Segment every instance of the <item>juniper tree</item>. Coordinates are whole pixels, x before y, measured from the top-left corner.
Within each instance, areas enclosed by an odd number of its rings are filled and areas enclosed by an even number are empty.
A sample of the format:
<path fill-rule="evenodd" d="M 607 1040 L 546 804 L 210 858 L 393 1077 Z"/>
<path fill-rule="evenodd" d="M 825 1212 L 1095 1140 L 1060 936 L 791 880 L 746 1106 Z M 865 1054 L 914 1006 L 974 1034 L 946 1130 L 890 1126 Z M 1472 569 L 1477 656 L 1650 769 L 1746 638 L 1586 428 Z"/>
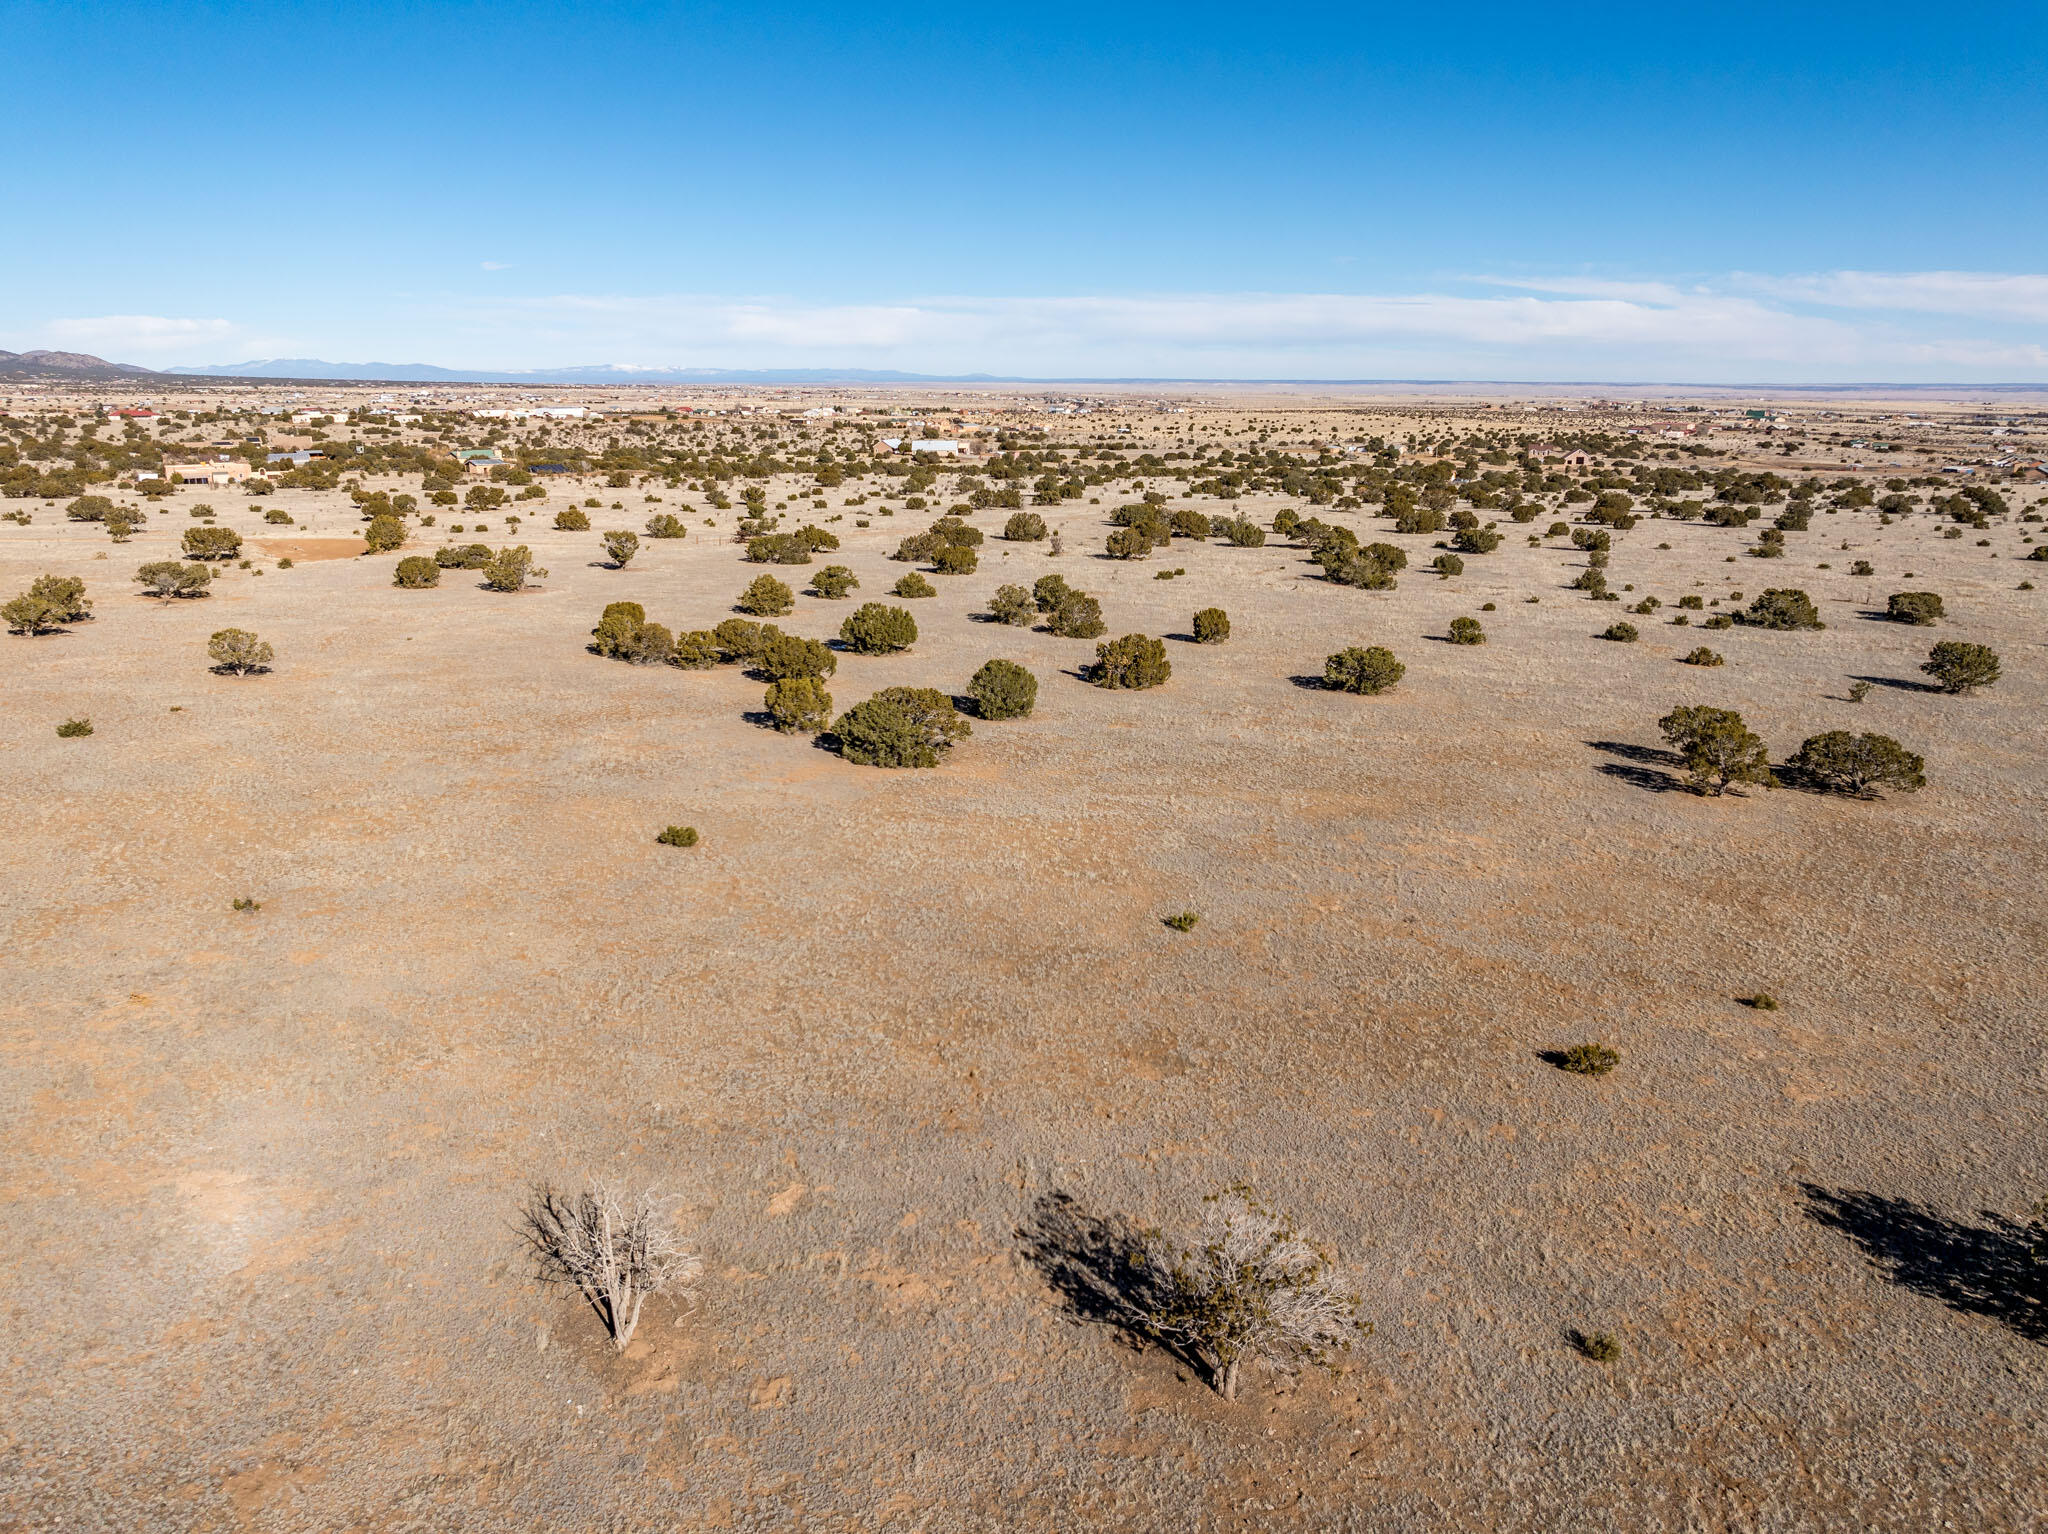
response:
<path fill-rule="evenodd" d="M 1658 721 L 1665 739 L 1677 749 L 1696 793 L 1718 796 L 1734 785 L 1776 786 L 1763 739 L 1749 730 L 1738 712 L 1703 705 L 1679 706 Z"/>

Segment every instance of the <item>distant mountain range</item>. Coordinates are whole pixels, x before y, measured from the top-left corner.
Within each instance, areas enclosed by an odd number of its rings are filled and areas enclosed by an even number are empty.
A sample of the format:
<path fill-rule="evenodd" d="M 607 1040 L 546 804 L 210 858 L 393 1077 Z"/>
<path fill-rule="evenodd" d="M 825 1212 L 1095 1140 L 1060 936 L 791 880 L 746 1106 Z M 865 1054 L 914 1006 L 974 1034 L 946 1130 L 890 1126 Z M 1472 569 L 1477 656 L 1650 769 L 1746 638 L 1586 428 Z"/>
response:
<path fill-rule="evenodd" d="M 87 354 L 41 350 L 33 350 L 23 353 L 0 351 L 0 377 L 61 379 L 75 381 L 95 381 L 152 376 L 152 370 L 128 365 L 114 364 Z"/>
<path fill-rule="evenodd" d="M 209 377 L 387 382 L 530 384 L 541 385 L 730 384 L 930 383 L 999 382 L 991 375 L 931 375 L 882 370 L 832 369 L 738 370 L 702 368 L 645 368 L 605 365 L 521 371 L 457 370 L 424 364 L 339 364 L 313 359 L 265 359 L 225 365 L 176 365 L 165 372 Z"/>

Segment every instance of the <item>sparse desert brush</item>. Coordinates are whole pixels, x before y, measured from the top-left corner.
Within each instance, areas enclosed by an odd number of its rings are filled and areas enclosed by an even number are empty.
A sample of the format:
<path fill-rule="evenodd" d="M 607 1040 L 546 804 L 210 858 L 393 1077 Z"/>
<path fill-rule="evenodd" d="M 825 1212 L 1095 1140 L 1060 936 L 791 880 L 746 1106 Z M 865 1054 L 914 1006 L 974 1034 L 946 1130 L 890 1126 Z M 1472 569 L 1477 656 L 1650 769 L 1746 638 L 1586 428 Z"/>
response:
<path fill-rule="evenodd" d="M 367 553 L 389 552 L 403 546 L 407 536 L 405 527 L 401 519 L 395 515 L 381 514 L 373 517 L 363 531 Z"/>
<path fill-rule="evenodd" d="M 254 913 L 261 910 L 261 903 L 253 898 L 245 897 L 236 897 L 231 902 L 231 909 L 240 913 Z"/>
<path fill-rule="evenodd" d="M 1224 538 L 1234 547 L 1251 548 L 1263 547 L 1266 540 L 1266 531 L 1256 523 L 1241 516 L 1231 519 L 1223 531 Z"/>
<path fill-rule="evenodd" d="M 700 837 L 696 828 L 688 826 L 670 825 L 658 834 L 656 838 L 657 843 L 663 845 L 684 848 L 692 847 L 698 844 Z"/>
<path fill-rule="evenodd" d="M 1588 1333 L 1575 1330 L 1568 1335 L 1572 1346 L 1588 1360 L 1603 1364 L 1613 1362 L 1619 1358 L 1622 1350 L 1618 1340 L 1611 1334 L 1603 1331 Z"/>
<path fill-rule="evenodd" d="M 719 665 L 723 657 L 721 647 L 713 631 L 694 630 L 676 633 L 670 662 L 683 669 L 709 669 Z"/>
<path fill-rule="evenodd" d="M 215 669 L 226 674 L 243 675 L 266 669 L 274 658 L 274 648 L 268 643 L 260 640 L 255 633 L 238 628 L 227 628 L 214 633 L 208 640 L 208 653 Z"/>
<path fill-rule="evenodd" d="M 1210 534 L 1209 520 L 1205 515 L 1191 508 L 1183 508 L 1173 512 L 1167 520 L 1170 537 L 1204 541 Z M 1281 520 L 1292 515 L 1284 510 L 1275 517 L 1275 530 L 1286 532 L 1280 526 Z"/>
<path fill-rule="evenodd" d="M 183 551 L 190 558 L 202 560 L 222 560 L 239 557 L 243 541 L 240 534 L 229 528 L 202 526 L 187 529 L 181 539 Z"/>
<path fill-rule="evenodd" d="M 1098 686 L 1114 690 L 1141 690 L 1161 685 L 1170 678 L 1171 668 L 1163 641 L 1138 634 L 1131 634 L 1098 646 L 1096 662 L 1091 673 L 1091 679 Z"/>
<path fill-rule="evenodd" d="M 1200 921 L 1199 913 L 1191 911 L 1183 911 L 1163 918 L 1163 924 L 1174 931 L 1185 933 L 1191 931 Z"/>
<path fill-rule="evenodd" d="M 645 533 L 652 539 L 660 540 L 683 539 L 687 534 L 687 528 L 674 514 L 664 512 L 652 516 L 645 525 Z"/>
<path fill-rule="evenodd" d="M 1658 721 L 1665 739 L 1679 752 L 1695 793 L 1718 796 L 1731 787 L 1744 784 L 1775 788 L 1777 781 L 1769 769 L 1767 751 L 1763 740 L 1748 729 L 1740 713 L 1702 705 L 1679 706 Z"/>
<path fill-rule="evenodd" d="M 1464 562 L 1458 555 L 1451 553 L 1438 554 L 1432 561 L 1430 569 L 1441 578 L 1446 579 L 1462 574 L 1464 570 Z"/>
<path fill-rule="evenodd" d="M 1051 633 L 1060 637 L 1080 639 L 1094 638 L 1107 631 L 1098 599 L 1080 591 L 1068 590 L 1052 614 L 1048 627 Z"/>
<path fill-rule="evenodd" d="M 1010 626 L 1027 627 L 1033 623 L 1038 611 L 1030 589 L 1019 585 L 1009 584 L 998 588 L 989 605 L 989 613 L 999 622 Z"/>
<path fill-rule="evenodd" d="M 1226 612 L 1221 608 L 1211 607 L 1199 610 L 1193 615 L 1192 628 L 1196 642 L 1202 644 L 1220 644 L 1228 640 L 1231 632 L 1230 621 Z"/>
<path fill-rule="evenodd" d="M 883 690 L 841 715 L 831 728 L 846 759 L 857 764 L 889 768 L 930 768 L 938 766 L 942 753 L 972 733 L 970 724 L 959 716 L 952 699 L 934 689 L 898 687 Z"/>
<path fill-rule="evenodd" d="M 572 507 L 559 510 L 554 514 L 553 525 L 557 530 L 581 532 L 590 530 L 591 525 L 590 518 L 584 510 Z"/>
<path fill-rule="evenodd" d="M 1620 1061 L 1619 1053 L 1607 1045 L 1595 1041 L 1576 1044 L 1555 1052 L 1553 1061 L 1559 1069 L 1576 1074 L 1598 1076 L 1610 1073 Z"/>
<path fill-rule="evenodd" d="M 1486 636 L 1479 620 L 1465 615 L 1451 620 L 1448 631 L 1449 642 L 1458 645 L 1479 645 L 1485 643 Z"/>
<path fill-rule="evenodd" d="M 602 1183 L 571 1197 L 543 1184 L 532 1189 L 520 1215 L 520 1229 L 533 1261 L 536 1280 L 575 1289 L 603 1320 L 616 1350 L 624 1353 L 631 1340 L 648 1297 L 685 1288 L 701 1272 L 701 1263 L 665 1225 L 666 1212 L 652 1192 L 627 1195 L 615 1184 Z"/>
<path fill-rule="evenodd" d="M 736 604 L 739 611 L 756 616 L 779 616 L 791 612 L 794 607 L 794 593 L 788 585 L 775 577 L 765 574 L 755 578 L 740 596 Z"/>
<path fill-rule="evenodd" d="M 673 638 L 665 626 L 647 621 L 642 605 L 636 602 L 622 601 L 608 604 L 592 634 L 592 650 L 603 656 L 639 664 L 659 664 L 672 659 L 674 652 Z"/>
<path fill-rule="evenodd" d="M 1123 527 L 1111 532 L 1106 539 L 1105 551 L 1110 558 L 1124 560 L 1142 558 L 1148 555 L 1154 546 L 1152 540 L 1144 530 L 1134 527 Z"/>
<path fill-rule="evenodd" d="M 549 572 L 535 565 L 530 549 L 523 545 L 501 548 L 481 568 L 486 588 L 496 592 L 515 593 L 526 589 L 529 583 L 545 580 Z"/>
<path fill-rule="evenodd" d="M 973 547 L 957 543 L 947 543 L 933 551 L 930 560 L 933 569 L 939 574 L 954 575 L 973 573 L 978 565 L 978 554 Z"/>
<path fill-rule="evenodd" d="M 1639 638 L 1639 632 L 1635 625 L 1620 620 L 1610 626 L 1599 636 L 1606 640 L 1625 643 L 1635 643 Z"/>
<path fill-rule="evenodd" d="M 1209 1198 L 1203 1231 L 1187 1243 L 1155 1230 L 1144 1232 L 1135 1265 L 1150 1281 L 1131 1286 L 1132 1326 L 1198 1365 L 1224 1400 L 1236 1400 L 1245 1366 L 1262 1363 L 1282 1371 L 1323 1364 L 1372 1332 L 1371 1324 L 1360 1317 L 1358 1296 L 1347 1291 L 1329 1255 L 1301 1237 L 1291 1221 L 1269 1208 L 1241 1184 Z"/>
<path fill-rule="evenodd" d="M 829 565 L 819 569 L 812 577 L 811 586 L 814 593 L 821 598 L 832 600 L 842 599 L 859 586 L 859 581 L 850 568 L 842 565 Z"/>
<path fill-rule="evenodd" d="M 632 532 L 625 530 L 611 530 L 602 534 L 601 539 L 607 558 L 613 568 L 624 568 L 639 551 L 639 537 Z"/>
<path fill-rule="evenodd" d="M 1326 658 L 1324 670 L 1325 687 L 1356 694 L 1373 695 L 1385 692 L 1398 684 L 1405 673 L 1405 667 L 1386 647 L 1349 647 Z"/>
<path fill-rule="evenodd" d="M 445 546 L 437 550 L 433 557 L 436 564 L 442 568 L 481 569 L 491 561 L 492 553 L 489 546 L 480 543 L 463 546 Z"/>
<path fill-rule="evenodd" d="M 76 717 L 64 721 L 57 725 L 55 732 L 59 738 L 80 738 L 92 735 L 95 729 L 89 717 Z"/>
<path fill-rule="evenodd" d="M 1496 551 L 1501 541 L 1500 533 L 1489 527 L 1461 528 L 1452 540 L 1452 549 L 1461 554 L 1486 554 Z"/>
<path fill-rule="evenodd" d="M 1946 640 L 1933 646 L 1927 661 L 1918 669 L 1935 679 L 1942 691 L 1952 694 L 1968 694 L 1977 688 L 1993 685 L 2000 677 L 2000 657 L 1995 651 L 1984 645 Z"/>
<path fill-rule="evenodd" d="M 749 539 L 745 558 L 750 563 L 771 563 L 779 565 L 805 565 L 811 562 L 814 547 L 809 541 L 795 534 L 769 534 Z"/>
<path fill-rule="evenodd" d="M 817 674 L 796 674 L 776 680 L 765 690 L 764 707 L 778 730 L 784 733 L 816 733 L 824 729 L 831 717 L 834 700 Z"/>
<path fill-rule="evenodd" d="M 904 599 L 914 599 L 935 597 L 938 591 L 923 574 L 913 571 L 901 577 L 891 588 L 891 594 Z"/>
<path fill-rule="evenodd" d="M 1038 691 L 1036 676 L 1023 666 L 1005 659 L 995 658 L 984 663 L 967 683 L 966 694 L 974 703 L 978 718 L 995 721 L 1028 717 L 1033 712 Z"/>
<path fill-rule="evenodd" d="M 268 508 L 264 514 L 265 524 L 278 525 L 295 525 L 293 517 L 287 512 L 279 508 Z"/>
<path fill-rule="evenodd" d="M 1795 588 L 1773 588 L 1762 592 L 1741 616 L 1741 621 L 1752 626 L 1781 631 L 1804 630 L 1818 630 L 1825 627 L 1807 593 Z"/>
<path fill-rule="evenodd" d="M 1892 621 L 1917 626 L 1930 626 L 1938 622 L 1944 615 L 1943 599 L 1937 594 L 1932 592 L 1898 592 L 1888 596 L 1886 616 Z"/>
<path fill-rule="evenodd" d="M 798 677 L 824 677 L 836 672 L 836 655 L 824 641 L 778 632 L 763 643 L 756 664 L 756 669 L 770 681 L 780 681 Z"/>
<path fill-rule="evenodd" d="M 1890 737 L 1871 733 L 1859 734 L 1837 730 L 1807 738 L 1786 766 L 1799 780 L 1825 792 L 1860 798 L 1875 798 L 1882 787 L 1909 793 L 1925 787 L 1924 760 Z"/>
<path fill-rule="evenodd" d="M 1850 573 L 1854 576 L 1867 577 L 1874 574 L 1874 567 L 1869 560 L 1860 559 L 1853 562 Z"/>
<path fill-rule="evenodd" d="M 431 588 L 438 585 L 440 578 L 440 567 L 433 558 L 416 555 L 400 559 L 394 570 L 393 584 L 397 587 L 411 589 Z"/>
<path fill-rule="evenodd" d="M 1764 1011 L 1774 1011 L 1779 1010 L 1780 1004 L 1772 993 L 1764 992 L 1758 992 L 1747 999 L 1747 1003 L 1753 1010 Z"/>
<path fill-rule="evenodd" d="M 1006 520 L 1003 536 L 1006 540 L 1026 542 L 1043 540 L 1047 535 L 1047 526 L 1042 516 L 1029 512 L 1017 512 Z"/>
<path fill-rule="evenodd" d="M 1704 620 L 1702 627 L 1711 630 L 1724 630 L 1732 628 L 1735 620 L 1728 614 L 1714 614 Z"/>
<path fill-rule="evenodd" d="M 1707 647 L 1703 646 L 1696 648 L 1681 658 L 1681 663 L 1701 667 L 1718 667 L 1725 663 L 1723 656 Z"/>
<path fill-rule="evenodd" d="M 1038 610 L 1042 613 L 1050 614 L 1056 611 L 1073 590 L 1062 576 L 1054 573 L 1038 578 L 1033 587 L 1033 597 Z"/>
<path fill-rule="evenodd" d="M 766 644 L 782 632 L 777 626 L 760 624 L 746 619 L 732 618 L 720 622 L 712 632 L 719 647 L 721 658 L 727 663 L 750 663 L 758 658 Z"/>
<path fill-rule="evenodd" d="M 883 655 L 907 650 L 916 643 L 918 632 L 915 620 L 907 610 L 874 601 L 862 605 L 841 624 L 840 637 L 850 650 L 862 655 Z"/>

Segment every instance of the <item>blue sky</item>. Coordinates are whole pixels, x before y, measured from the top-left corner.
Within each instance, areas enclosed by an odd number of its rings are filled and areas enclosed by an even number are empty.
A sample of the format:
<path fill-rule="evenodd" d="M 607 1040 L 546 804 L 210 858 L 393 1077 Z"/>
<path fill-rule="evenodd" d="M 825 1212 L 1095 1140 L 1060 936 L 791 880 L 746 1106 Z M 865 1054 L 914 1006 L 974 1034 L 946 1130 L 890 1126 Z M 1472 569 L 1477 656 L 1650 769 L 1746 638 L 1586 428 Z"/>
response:
<path fill-rule="evenodd" d="M 1592 379 L 1685 381 L 2048 380 L 2048 6 L 2030 5 L 1342 7 L 1064 6 L 891 14 L 844 6 L 73 5 L 0 1 L 11 129 L 0 174 L 13 226 L 0 246 L 0 348 L 53 346 L 155 365 L 285 356 L 506 368 L 576 365 L 881 367 L 1057 376 Z"/>

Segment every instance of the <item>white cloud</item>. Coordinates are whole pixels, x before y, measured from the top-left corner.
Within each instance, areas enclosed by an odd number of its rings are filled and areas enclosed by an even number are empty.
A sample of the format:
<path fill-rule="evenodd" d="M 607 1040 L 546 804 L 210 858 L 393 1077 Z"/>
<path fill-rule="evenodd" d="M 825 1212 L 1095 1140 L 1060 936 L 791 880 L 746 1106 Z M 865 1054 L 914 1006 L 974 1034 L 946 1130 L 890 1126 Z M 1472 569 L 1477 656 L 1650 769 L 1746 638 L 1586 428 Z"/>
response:
<path fill-rule="evenodd" d="M 2048 323 L 2048 275 L 1951 271 L 1884 273 L 1845 270 L 1826 273 L 1775 277 L 1740 274 L 1733 280 L 1738 286 L 1784 300 L 1821 306 L 1860 310 L 1888 310 L 2041 323 Z"/>
<path fill-rule="evenodd" d="M 139 354 L 187 351 L 192 348 L 234 344 L 246 334 L 242 328 L 225 319 L 178 318 L 144 315 L 111 315 L 105 316 L 52 319 L 43 327 L 44 343 L 52 349 L 85 350 L 119 362 Z"/>
<path fill-rule="evenodd" d="M 482 270 L 494 272 L 509 269 L 510 263 L 486 260 L 480 263 Z"/>

